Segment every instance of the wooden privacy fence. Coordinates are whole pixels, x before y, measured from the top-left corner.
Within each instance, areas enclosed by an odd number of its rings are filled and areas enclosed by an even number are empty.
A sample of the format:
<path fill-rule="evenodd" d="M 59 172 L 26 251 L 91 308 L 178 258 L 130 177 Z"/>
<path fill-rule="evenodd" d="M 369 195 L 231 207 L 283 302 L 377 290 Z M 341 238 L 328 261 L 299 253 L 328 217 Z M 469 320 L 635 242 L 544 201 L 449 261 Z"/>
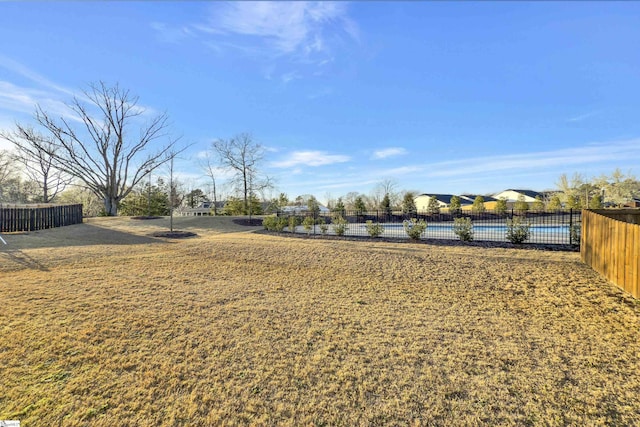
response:
<path fill-rule="evenodd" d="M 640 210 L 625 209 L 613 211 L 605 210 L 584 210 L 582 216 L 581 249 L 581 260 L 616 285 L 632 295 L 636 298 L 640 298 Z"/>
<path fill-rule="evenodd" d="M 64 226 L 82 223 L 83 220 L 82 211 L 83 204 L 65 205 L 4 205 L 0 204 L 0 232 L 34 231 L 44 229 Z"/>

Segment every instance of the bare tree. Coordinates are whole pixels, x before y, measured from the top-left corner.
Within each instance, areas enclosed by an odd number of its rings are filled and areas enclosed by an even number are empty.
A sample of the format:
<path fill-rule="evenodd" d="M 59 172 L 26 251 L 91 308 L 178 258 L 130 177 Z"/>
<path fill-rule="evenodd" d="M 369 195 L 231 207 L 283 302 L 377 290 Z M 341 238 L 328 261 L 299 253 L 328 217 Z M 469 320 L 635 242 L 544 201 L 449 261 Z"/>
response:
<path fill-rule="evenodd" d="M 55 119 L 38 105 L 35 117 L 38 123 L 51 134 L 52 149 L 35 140 L 34 149 L 43 150 L 52 157 L 56 168 L 78 179 L 104 201 L 105 213 L 110 216 L 117 215 L 118 203 L 146 176 L 161 165 L 168 161 L 175 144 L 175 140 L 168 141 L 165 145 L 149 153 L 150 145 L 160 139 L 167 137 L 166 131 L 168 118 L 165 112 L 151 119 L 145 125 L 141 125 L 136 137 L 130 128 L 138 118 L 144 114 L 144 109 L 137 106 L 138 98 L 116 85 L 111 88 L 102 82 L 91 85 L 84 93 L 89 102 L 89 107 L 76 97 L 68 106 L 78 117 L 83 126 L 78 126 L 66 118 Z M 98 117 L 94 116 L 93 111 L 96 111 Z"/>
<path fill-rule="evenodd" d="M 14 171 L 14 167 L 12 159 L 10 153 L 4 150 L 0 151 L 0 187 L 13 175 Z"/>
<path fill-rule="evenodd" d="M 218 140 L 213 143 L 213 148 L 218 155 L 223 166 L 227 167 L 235 173 L 234 184 L 242 191 L 243 197 L 243 210 L 251 216 L 249 198 L 254 195 L 254 191 L 262 191 L 271 185 L 270 179 L 264 176 L 260 176 L 260 164 L 264 157 L 264 148 L 259 144 L 255 142 L 250 134 L 246 133 L 242 133 L 228 140 Z"/>
<path fill-rule="evenodd" d="M 394 179 L 386 178 L 379 182 L 373 189 L 370 194 L 371 203 L 375 210 L 380 207 L 386 195 L 391 203 L 397 203 L 398 196 L 395 191 L 397 183 Z"/>
<path fill-rule="evenodd" d="M 0 202 L 7 201 L 8 195 L 5 193 L 9 193 L 8 189 L 10 182 L 15 179 L 14 173 L 15 171 L 13 159 L 8 151 L 0 150 Z"/>
<path fill-rule="evenodd" d="M 207 176 L 210 178 L 212 187 L 211 186 L 212 192 L 213 211 L 214 215 L 218 215 L 217 209 L 218 195 L 218 191 L 216 182 L 217 176 L 217 171 L 211 155 L 209 151 L 207 151 L 203 160 L 201 166 Z"/>
<path fill-rule="evenodd" d="M 40 198 L 43 203 L 50 203 L 59 193 L 63 191 L 72 180 L 71 176 L 56 168 L 54 162 L 54 156 L 48 153 L 55 153 L 57 149 L 51 138 L 47 138 L 30 127 L 23 126 L 18 124 L 13 132 L 4 132 L 0 133 L 0 137 L 14 144 L 16 151 L 13 157 L 17 162 L 24 166 L 23 172 L 38 186 L 41 194 Z"/>

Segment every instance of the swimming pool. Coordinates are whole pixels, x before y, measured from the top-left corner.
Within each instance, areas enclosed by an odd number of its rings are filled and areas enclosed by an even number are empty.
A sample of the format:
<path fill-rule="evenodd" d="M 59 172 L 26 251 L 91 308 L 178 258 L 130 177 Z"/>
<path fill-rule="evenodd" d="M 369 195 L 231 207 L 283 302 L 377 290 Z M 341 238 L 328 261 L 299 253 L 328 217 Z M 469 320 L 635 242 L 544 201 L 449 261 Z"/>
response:
<path fill-rule="evenodd" d="M 570 229 L 570 225 L 558 225 L 554 226 L 544 225 L 530 225 L 529 230 L 533 233 L 568 233 Z M 473 232 L 482 232 L 505 233 L 507 232 L 507 225 L 477 225 L 473 224 Z M 448 231 L 453 232 L 453 224 L 428 224 L 426 234 L 430 231 L 435 232 L 446 232 Z M 399 229 L 404 231 L 404 225 L 400 223 L 386 223 L 382 224 L 385 229 Z M 364 228 L 364 223 L 359 225 Z"/>

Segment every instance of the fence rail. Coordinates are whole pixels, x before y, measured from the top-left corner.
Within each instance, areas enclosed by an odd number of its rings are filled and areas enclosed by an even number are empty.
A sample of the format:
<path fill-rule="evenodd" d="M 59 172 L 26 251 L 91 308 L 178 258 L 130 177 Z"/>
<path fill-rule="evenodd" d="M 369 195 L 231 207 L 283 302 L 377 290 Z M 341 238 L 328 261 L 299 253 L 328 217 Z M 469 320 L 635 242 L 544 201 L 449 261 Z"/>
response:
<path fill-rule="evenodd" d="M 487 210 L 483 212 L 454 212 L 434 213 L 418 212 L 410 214 L 379 211 L 346 211 L 323 214 L 310 212 L 302 213 L 278 212 L 277 217 L 296 217 L 296 224 L 294 232 L 299 233 L 336 235 L 340 227 L 336 227 L 336 215 L 347 220 L 343 235 L 348 236 L 369 236 L 366 221 L 381 224 L 383 231 L 380 237 L 399 238 L 409 238 L 404 228 L 404 221 L 414 218 L 426 220 L 427 228 L 421 238 L 426 239 L 460 239 L 453 230 L 454 219 L 459 218 L 470 218 L 473 229 L 473 240 L 507 242 L 508 221 L 518 217 L 528 226 L 530 234 L 525 243 L 535 243 L 579 246 L 580 240 L 581 210 L 536 211 L 518 212 L 514 210 L 503 212 Z M 304 218 L 313 217 L 313 226 L 307 219 L 307 228 L 303 226 Z M 293 231 L 287 226 L 286 231 Z"/>
<path fill-rule="evenodd" d="M 581 260 L 607 279 L 635 297 L 640 299 L 640 210 L 627 209 L 618 211 L 596 210 L 583 210 L 581 253 Z"/>
<path fill-rule="evenodd" d="M 83 219 L 82 212 L 82 204 L 66 205 L 14 205 L 0 204 L 0 232 L 8 232 L 33 231 L 76 224 L 82 223 Z"/>

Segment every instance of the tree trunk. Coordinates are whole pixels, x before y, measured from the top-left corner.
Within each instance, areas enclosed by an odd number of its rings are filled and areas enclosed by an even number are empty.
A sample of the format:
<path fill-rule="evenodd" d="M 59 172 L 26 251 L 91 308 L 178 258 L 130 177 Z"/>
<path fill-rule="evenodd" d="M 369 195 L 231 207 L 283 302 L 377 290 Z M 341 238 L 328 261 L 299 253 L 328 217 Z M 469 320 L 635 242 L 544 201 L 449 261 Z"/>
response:
<path fill-rule="evenodd" d="M 118 201 L 117 198 L 113 197 L 106 197 L 104 198 L 104 202 L 105 212 L 106 216 L 117 216 Z"/>

